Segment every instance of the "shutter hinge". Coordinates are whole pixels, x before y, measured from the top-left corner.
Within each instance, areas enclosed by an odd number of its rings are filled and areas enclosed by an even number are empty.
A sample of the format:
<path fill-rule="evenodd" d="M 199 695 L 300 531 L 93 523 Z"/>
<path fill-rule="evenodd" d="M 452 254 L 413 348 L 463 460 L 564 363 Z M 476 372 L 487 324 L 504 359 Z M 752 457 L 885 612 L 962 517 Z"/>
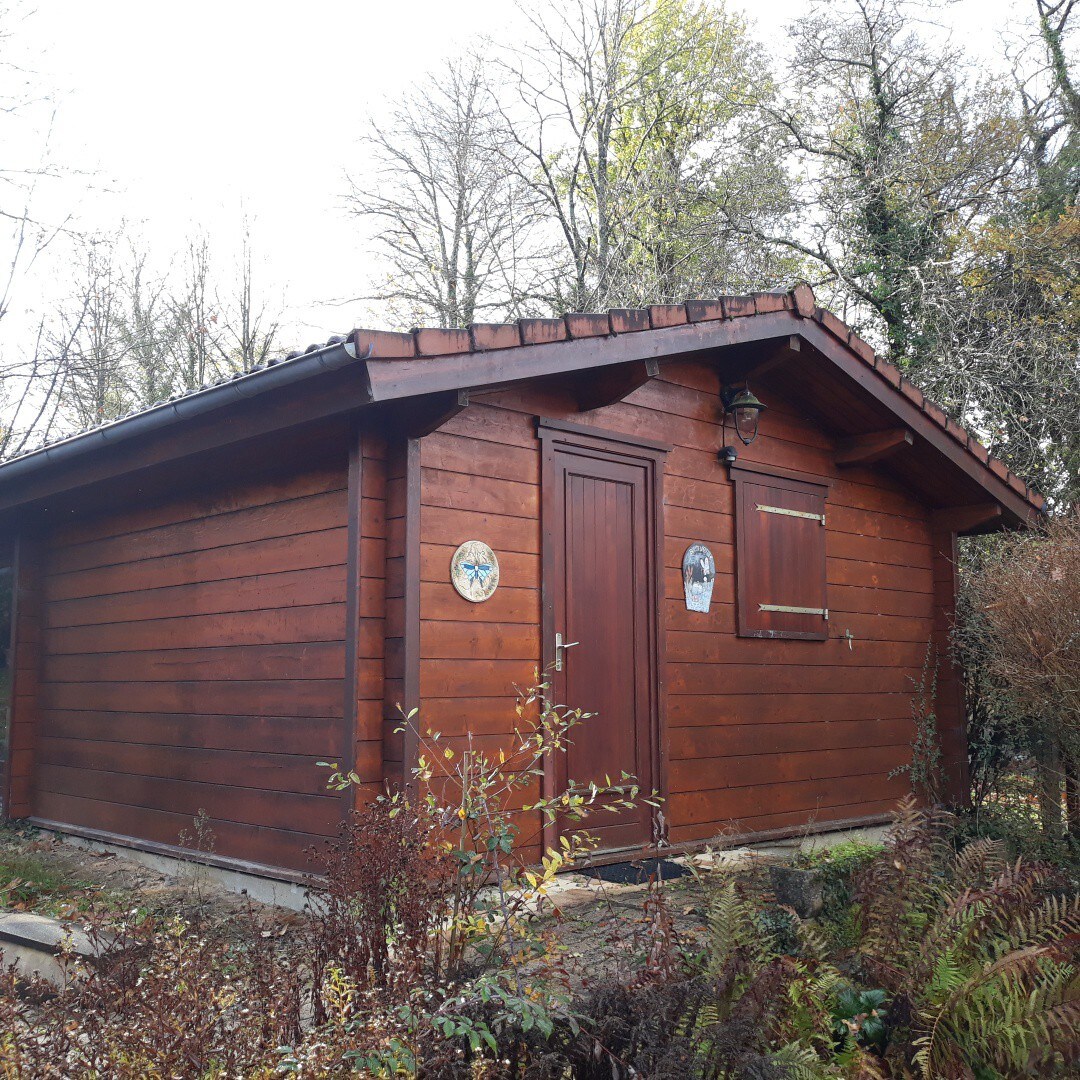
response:
<path fill-rule="evenodd" d="M 823 527 L 826 522 L 825 515 L 803 511 L 763 504 L 756 504 L 756 509 L 763 512 L 786 516 L 819 521 Z"/>
<path fill-rule="evenodd" d="M 820 615 L 827 621 L 829 617 L 828 608 L 820 608 L 767 604 L 758 604 L 759 612 L 773 612 L 814 615 Z"/>

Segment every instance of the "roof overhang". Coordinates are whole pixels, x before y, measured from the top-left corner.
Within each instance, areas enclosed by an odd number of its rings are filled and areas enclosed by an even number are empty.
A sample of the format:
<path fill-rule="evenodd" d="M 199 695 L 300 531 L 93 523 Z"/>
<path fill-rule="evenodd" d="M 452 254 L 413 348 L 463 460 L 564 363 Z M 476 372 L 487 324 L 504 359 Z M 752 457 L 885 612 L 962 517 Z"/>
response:
<path fill-rule="evenodd" d="M 799 386 L 799 399 L 813 409 L 815 395 L 822 398 L 816 414 L 837 435 L 864 439 L 883 432 L 882 445 L 911 448 L 885 464 L 913 487 L 926 486 L 932 506 L 970 511 L 955 517 L 962 532 L 1031 524 L 1042 511 L 1042 499 L 1015 476 L 830 313 L 818 308 L 805 285 L 791 294 L 763 294 L 593 316 L 577 316 L 458 331 L 422 330 L 406 336 L 363 331 L 275 364 L 58 443 L 0 465 L 0 515 L 83 486 L 337 415 L 368 412 L 388 417 L 407 434 L 422 433 L 474 395 L 533 380 L 567 378 L 601 385 L 599 401 L 615 387 L 631 390 L 671 361 L 698 358 L 716 364 L 724 378 L 740 378 L 751 372 Z M 988 502 L 1000 508 L 1000 516 L 975 513 Z M 946 489 L 931 490 L 943 475 L 952 481 Z M 838 395 L 852 407 L 829 407 Z"/>

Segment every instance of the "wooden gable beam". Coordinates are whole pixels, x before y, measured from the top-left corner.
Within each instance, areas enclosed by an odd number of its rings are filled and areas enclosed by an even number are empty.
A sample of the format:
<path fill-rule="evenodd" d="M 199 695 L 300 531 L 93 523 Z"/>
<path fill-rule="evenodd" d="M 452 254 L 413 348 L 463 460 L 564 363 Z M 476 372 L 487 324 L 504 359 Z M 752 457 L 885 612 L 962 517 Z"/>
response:
<path fill-rule="evenodd" d="M 659 360 L 651 358 L 639 362 L 588 374 L 579 384 L 576 395 L 580 411 L 589 411 L 619 402 L 659 374 Z"/>
<path fill-rule="evenodd" d="M 745 376 L 747 380 L 757 378 L 784 364 L 801 353 L 801 342 L 797 336 L 791 335 L 784 341 L 773 348 L 766 357 L 746 372 Z"/>
<path fill-rule="evenodd" d="M 913 446 L 913 434 L 908 428 L 894 428 L 852 437 L 842 440 L 838 444 L 834 462 L 840 467 L 871 464 Z"/>
<path fill-rule="evenodd" d="M 469 406 L 469 390 L 462 389 L 433 395 L 428 399 L 422 399 L 410 407 L 406 407 L 401 410 L 403 421 L 401 434 L 409 438 L 418 439 L 435 431 Z"/>
<path fill-rule="evenodd" d="M 1002 518 L 1002 508 L 998 503 L 984 503 L 940 509 L 932 513 L 932 524 L 935 530 L 945 533 L 964 534 L 975 531 L 984 526 L 997 523 Z"/>

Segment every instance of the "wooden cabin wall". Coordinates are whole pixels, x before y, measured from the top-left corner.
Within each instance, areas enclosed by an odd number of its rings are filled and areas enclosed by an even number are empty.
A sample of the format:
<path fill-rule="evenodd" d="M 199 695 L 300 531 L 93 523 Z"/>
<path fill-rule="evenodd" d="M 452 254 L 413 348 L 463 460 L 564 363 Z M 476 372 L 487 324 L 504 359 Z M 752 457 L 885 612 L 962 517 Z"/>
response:
<path fill-rule="evenodd" d="M 42 549 L 41 661 L 33 817 L 171 846 L 194 833 L 193 818 L 201 809 L 208 813 L 215 855 L 293 869 L 309 867 L 304 849 L 337 830 L 342 798 L 325 792 L 326 771 L 315 762 L 343 756 L 344 666 L 346 629 L 347 475 L 343 446 L 339 459 L 257 479 L 204 481 L 200 492 L 140 506 L 125 498 L 125 508 L 55 530 Z M 358 743 L 369 757 L 374 734 L 369 723 Z M 376 500 L 367 519 L 376 527 Z"/>
<path fill-rule="evenodd" d="M 753 388 L 769 403 L 756 442 L 740 451 L 741 460 L 800 470 L 832 481 L 827 507 L 827 582 L 830 640 L 823 642 L 735 637 L 733 521 L 733 487 L 717 457 L 722 440 L 717 375 L 703 364 L 663 364 L 661 374 L 620 403 L 582 414 L 566 391 L 511 390 L 475 397 L 469 407 L 421 442 L 420 633 L 419 690 L 424 722 L 461 742 L 468 731 L 486 747 L 508 746 L 515 721 L 512 686 L 530 684 L 540 660 L 540 461 L 534 416 L 542 415 L 673 444 L 664 473 L 664 593 L 662 617 L 666 640 L 668 818 L 672 842 L 700 841 L 724 832 L 795 830 L 812 818 L 820 822 L 868 818 L 886 814 L 910 785 L 906 777 L 888 774 L 910 758 L 912 691 L 935 626 L 933 555 L 927 509 L 881 472 L 870 468 L 839 470 L 833 462 L 833 441 L 765 378 Z M 479 538 L 494 547 L 501 565 L 500 586 L 490 601 L 475 605 L 456 595 L 449 581 L 449 560 L 457 544 Z M 683 551 L 694 540 L 709 544 L 718 565 L 711 612 L 706 615 L 685 610 L 681 570 Z M 523 822 L 523 835 L 536 836 L 536 821 Z"/>

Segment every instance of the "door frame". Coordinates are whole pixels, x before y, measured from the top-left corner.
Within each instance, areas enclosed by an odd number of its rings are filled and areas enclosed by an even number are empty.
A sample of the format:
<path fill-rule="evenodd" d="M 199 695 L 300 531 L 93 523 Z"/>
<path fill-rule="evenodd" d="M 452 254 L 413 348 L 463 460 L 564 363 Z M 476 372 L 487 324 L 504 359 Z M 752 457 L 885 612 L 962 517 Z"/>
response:
<path fill-rule="evenodd" d="M 560 447 L 601 459 L 621 461 L 644 467 L 649 492 L 646 498 L 645 548 L 648 565 L 646 575 L 647 598 L 646 645 L 649 668 L 649 754 L 653 784 L 663 804 L 651 814 L 653 835 L 666 839 L 670 818 L 665 809 L 668 798 L 665 639 L 663 618 L 664 522 L 663 480 L 665 459 L 672 445 L 632 435 L 538 416 L 537 431 L 541 452 L 541 658 L 543 674 L 554 664 L 556 547 L 560 492 L 556 490 L 556 454 Z M 546 797 L 554 793 L 555 764 L 549 756 L 544 765 L 543 790 Z M 555 822 L 544 823 L 542 838 L 543 849 L 558 846 L 558 828 Z M 620 850 L 598 853 L 596 861 L 618 861 Z"/>

